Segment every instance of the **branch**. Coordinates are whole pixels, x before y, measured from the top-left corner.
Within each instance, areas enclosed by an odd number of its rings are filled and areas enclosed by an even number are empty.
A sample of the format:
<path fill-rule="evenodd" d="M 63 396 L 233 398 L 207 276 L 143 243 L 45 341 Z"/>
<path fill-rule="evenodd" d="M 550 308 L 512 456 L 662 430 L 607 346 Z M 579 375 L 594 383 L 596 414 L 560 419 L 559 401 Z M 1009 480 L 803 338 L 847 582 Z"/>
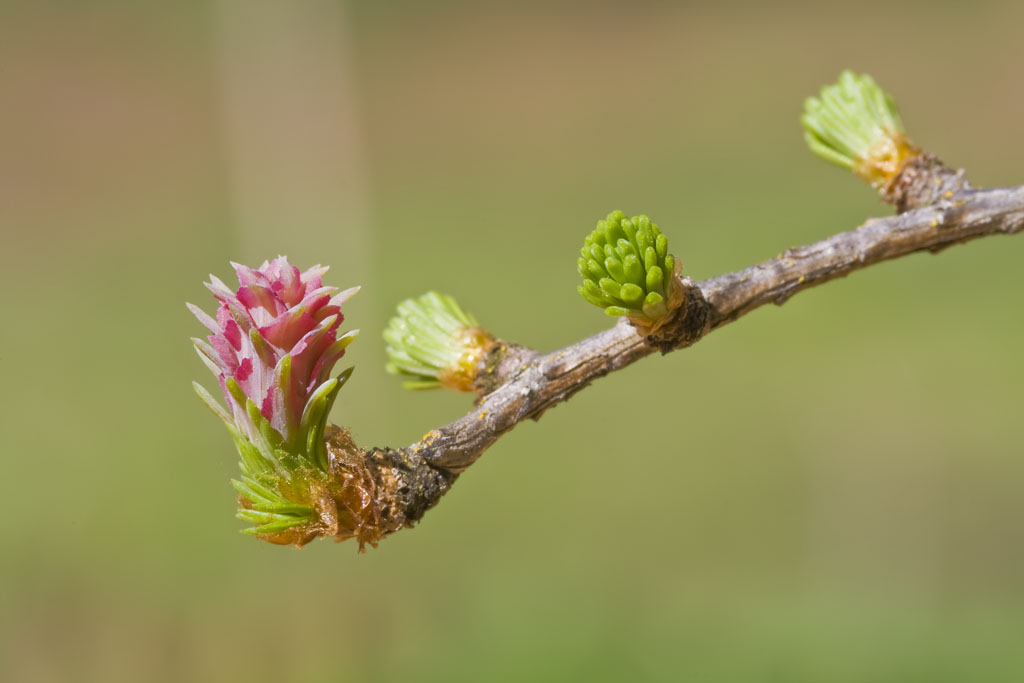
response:
<path fill-rule="evenodd" d="M 657 343 L 638 335 L 634 327 L 622 320 L 614 327 L 558 351 L 536 357 L 508 376 L 501 386 L 485 396 L 476 408 L 464 417 L 431 432 L 405 450 L 420 457 L 431 466 L 455 473 L 463 471 L 503 434 L 525 419 L 537 419 L 548 409 L 564 401 L 596 379 L 627 366 L 659 350 L 664 353 L 691 345 L 709 333 L 768 303 L 783 304 L 796 293 L 878 263 L 922 251 L 938 252 L 948 247 L 992 234 L 1014 234 L 1024 230 L 1024 186 L 1018 188 L 963 192 L 934 205 L 889 218 L 870 220 L 853 231 L 841 233 L 819 242 L 789 250 L 769 261 L 697 283 L 675 338 Z"/>
<path fill-rule="evenodd" d="M 475 462 L 496 440 L 526 419 L 538 420 L 545 411 L 563 402 L 595 380 L 659 351 L 665 353 L 690 346 L 711 332 L 768 303 L 781 305 L 795 294 L 872 265 L 922 251 L 936 253 L 948 247 L 990 235 L 1024 232 L 1024 186 L 1006 189 L 970 190 L 961 174 L 935 168 L 939 182 L 917 183 L 928 192 L 955 177 L 963 191 L 947 194 L 932 205 L 887 218 L 869 220 L 860 227 L 805 246 L 790 249 L 775 258 L 747 268 L 688 285 L 685 313 L 665 326 L 656 336 L 643 336 L 623 317 L 615 326 L 562 349 L 546 354 L 500 342 L 480 364 L 481 371 L 477 384 L 481 396 L 475 409 L 460 419 L 428 432 L 421 440 L 403 449 L 373 449 L 361 455 L 373 478 L 380 483 L 373 493 L 381 511 L 375 532 L 366 539 L 372 543 L 384 535 L 417 522 L 447 492 L 458 475 Z M 339 447 L 329 439 L 328 447 L 335 459 L 352 461 L 351 446 Z M 922 200 L 909 196 L 899 203 L 913 206 Z"/>
<path fill-rule="evenodd" d="M 1024 231 L 1024 188 L 972 190 L 963 172 L 948 168 L 908 139 L 894 101 L 868 76 L 844 72 L 836 83 L 805 102 L 804 135 L 812 152 L 870 182 L 899 213 L 803 247 L 793 248 L 764 263 L 696 283 L 681 276 L 679 262 L 668 250 L 668 239 L 648 217 L 610 213 L 586 239 L 577 262 L 581 297 L 621 319 L 614 327 L 548 355 L 492 337 L 451 298 L 432 293 L 403 302 L 385 332 L 390 373 L 404 376 L 408 389 L 447 388 L 477 393 L 476 409 L 405 448 L 359 449 L 347 430 L 325 424 L 332 404 L 352 369 L 331 378 L 332 367 L 357 332 L 340 333 L 341 306 L 358 288 L 343 291 L 321 285 L 325 269 L 318 266 L 301 273 L 282 256 L 255 269 L 234 263 L 240 286 L 234 293 L 213 275 L 208 286 L 220 303 L 215 319 L 190 304 L 197 318 L 212 332 L 207 341 L 193 340 L 200 357 L 218 379 L 228 404 L 227 412 L 202 386 L 194 385 L 201 398 L 228 427 L 241 458 L 238 517 L 255 525 L 245 531 L 274 543 L 304 545 L 318 536 L 359 539 L 360 549 L 418 521 L 495 441 L 525 419 L 536 419 L 595 380 L 658 351 L 663 354 L 692 345 L 711 332 L 768 303 L 782 304 L 795 294 L 869 266 L 920 251 L 934 252 L 987 235 Z"/>

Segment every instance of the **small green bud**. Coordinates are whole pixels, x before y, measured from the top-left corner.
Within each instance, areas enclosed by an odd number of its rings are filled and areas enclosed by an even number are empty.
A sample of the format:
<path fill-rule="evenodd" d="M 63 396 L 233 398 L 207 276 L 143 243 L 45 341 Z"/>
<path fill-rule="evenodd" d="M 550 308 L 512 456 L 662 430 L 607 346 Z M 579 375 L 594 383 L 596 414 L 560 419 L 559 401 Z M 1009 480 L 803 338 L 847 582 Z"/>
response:
<path fill-rule="evenodd" d="M 491 335 L 477 326 L 475 318 L 463 311 L 454 298 L 431 291 L 415 299 L 408 299 L 397 305 L 397 315 L 392 318 L 383 334 L 389 361 L 386 366 L 387 372 L 407 378 L 402 385 L 408 389 L 428 389 L 444 387 L 472 393 L 478 363 L 495 341 Z M 581 273 L 586 263 L 580 263 Z"/>
<path fill-rule="evenodd" d="M 835 84 L 824 87 L 818 97 L 811 97 L 806 100 L 801 121 L 805 130 L 805 139 L 811 150 L 821 158 L 850 170 L 876 187 L 882 187 L 894 180 L 907 160 L 920 154 L 920 150 L 906 136 L 902 120 L 893 98 L 881 89 L 869 75 L 857 75 L 846 69 Z"/>
<path fill-rule="evenodd" d="M 586 237 L 577 262 L 577 269 L 584 282 L 577 288 L 581 296 L 589 302 L 604 309 L 609 316 L 625 316 L 643 332 L 648 333 L 658 328 L 684 302 L 683 289 L 677 270 L 677 261 L 668 251 L 668 239 L 645 214 L 629 218 L 621 211 L 615 211 L 597 223 L 595 230 Z"/>

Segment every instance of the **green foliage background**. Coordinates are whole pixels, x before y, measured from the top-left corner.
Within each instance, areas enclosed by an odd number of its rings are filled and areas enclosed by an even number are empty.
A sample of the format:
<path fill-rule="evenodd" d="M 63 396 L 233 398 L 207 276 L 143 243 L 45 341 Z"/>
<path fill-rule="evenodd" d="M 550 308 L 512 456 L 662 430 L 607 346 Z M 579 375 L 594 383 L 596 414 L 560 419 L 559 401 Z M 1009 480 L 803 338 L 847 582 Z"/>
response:
<path fill-rule="evenodd" d="M 296 22 L 253 19 L 241 2 L 202 3 L 5 3 L 0 10 L 0 229 L 3 233 L 0 424 L 4 469 L 0 482 L 0 678 L 15 681 L 490 681 L 1020 681 L 1024 676 L 1024 434 L 1020 427 L 1024 376 L 1024 240 L 998 238 L 872 268 L 722 330 L 695 347 L 606 378 L 536 423 L 524 424 L 488 452 L 416 530 L 402 532 L 367 554 L 321 541 L 298 553 L 241 536 L 230 485 L 237 461 L 223 428 L 194 397 L 188 380 L 207 379 L 186 338 L 201 331 L 183 301 L 210 306 L 201 282 L 209 271 L 229 276 L 228 259 L 255 261 L 286 252 L 296 264 L 329 263 L 331 284 L 364 286 L 345 314 L 363 332 L 345 358 L 358 367 L 333 411 L 363 445 L 408 443 L 469 407 L 466 396 L 406 392 L 385 371 L 381 332 L 396 301 L 432 288 L 449 293 L 498 334 L 545 350 L 565 345 L 610 323 L 576 294 L 575 259 L 583 236 L 611 209 L 648 214 L 666 231 L 688 274 L 698 279 L 741 267 L 888 212 L 870 189 L 806 151 L 798 121 L 803 100 L 847 67 L 870 73 L 897 98 L 912 138 L 987 186 L 1022 183 L 1024 97 L 1020 2 L 784 4 L 400 2 L 286 3 Z M 234 74 L 258 94 L 262 79 L 289 85 L 254 100 L 253 121 L 279 115 L 284 124 L 238 141 L 239 116 L 226 116 L 225 33 L 249 35 L 270 56 Z M 351 118 L 340 121 L 292 97 L 333 92 L 335 80 Z M 276 36 L 305 24 L 318 30 L 289 42 Z"/>

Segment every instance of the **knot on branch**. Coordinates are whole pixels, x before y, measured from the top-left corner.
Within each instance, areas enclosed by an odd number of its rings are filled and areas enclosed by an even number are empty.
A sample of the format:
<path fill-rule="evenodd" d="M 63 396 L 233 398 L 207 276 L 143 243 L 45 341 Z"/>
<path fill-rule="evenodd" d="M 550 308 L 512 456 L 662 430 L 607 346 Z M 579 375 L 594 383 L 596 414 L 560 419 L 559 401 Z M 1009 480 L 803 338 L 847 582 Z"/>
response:
<path fill-rule="evenodd" d="M 332 537 L 339 542 L 352 538 L 357 539 L 361 553 L 369 545 L 375 547 L 381 539 L 397 530 L 411 526 L 436 504 L 454 481 L 455 475 L 430 466 L 420 454 L 407 450 L 375 449 L 365 452 L 356 446 L 347 429 L 331 425 L 326 430 L 325 437 L 329 460 L 329 477 L 323 481 L 314 478 L 307 487 L 305 497 L 316 510 L 315 521 L 266 537 L 271 543 L 301 546 L 318 537 Z"/>
<path fill-rule="evenodd" d="M 377 472 L 379 485 L 379 499 L 382 519 L 387 520 L 387 534 L 412 525 L 421 519 L 426 512 L 435 505 L 450 488 L 457 475 L 444 469 L 433 466 L 427 461 L 424 451 L 431 437 L 429 433 L 424 442 L 406 449 L 380 448 L 371 449 L 366 455 L 366 462 Z"/>
<path fill-rule="evenodd" d="M 934 204 L 942 199 L 948 199 L 961 192 L 971 188 L 963 170 L 954 170 L 947 167 L 934 154 L 923 153 L 907 160 L 893 179 L 882 188 L 881 195 L 886 202 L 894 205 L 900 213 Z"/>
<path fill-rule="evenodd" d="M 710 307 L 701 289 L 687 277 L 676 279 L 682 290 L 682 302 L 671 314 L 668 320 L 654 330 L 644 336 L 645 341 L 665 354 L 675 349 L 690 346 L 704 336 L 710 328 Z"/>

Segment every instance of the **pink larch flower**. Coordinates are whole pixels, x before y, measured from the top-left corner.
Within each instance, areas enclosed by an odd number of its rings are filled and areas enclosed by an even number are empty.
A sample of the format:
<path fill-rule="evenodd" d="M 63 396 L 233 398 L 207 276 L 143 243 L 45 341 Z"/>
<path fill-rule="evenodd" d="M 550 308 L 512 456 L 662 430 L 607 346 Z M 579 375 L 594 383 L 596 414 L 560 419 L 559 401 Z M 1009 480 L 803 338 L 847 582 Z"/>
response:
<path fill-rule="evenodd" d="M 243 478 L 236 486 L 249 503 L 245 511 L 259 510 L 259 499 L 276 500 L 270 493 L 280 493 L 280 482 L 290 483 L 296 470 L 328 469 L 323 437 L 326 418 L 338 390 L 348 376 L 348 371 L 335 379 L 329 375 L 358 330 L 338 335 L 343 318 L 339 307 L 358 291 L 358 287 L 342 291 L 321 285 L 327 267 L 315 266 L 302 273 L 282 255 L 256 269 L 233 263 L 240 285 L 234 292 L 212 274 L 207 286 L 219 302 L 215 319 L 191 303 L 187 306 L 211 333 L 207 341 L 193 340 L 200 356 L 219 381 L 229 409 L 227 413 L 201 386 L 196 388 L 202 399 L 223 419 L 235 437 L 242 458 Z M 279 501 L 258 519 L 242 515 L 248 520 L 262 522 L 263 534 L 275 522 L 286 522 L 269 513 L 289 506 Z"/>

